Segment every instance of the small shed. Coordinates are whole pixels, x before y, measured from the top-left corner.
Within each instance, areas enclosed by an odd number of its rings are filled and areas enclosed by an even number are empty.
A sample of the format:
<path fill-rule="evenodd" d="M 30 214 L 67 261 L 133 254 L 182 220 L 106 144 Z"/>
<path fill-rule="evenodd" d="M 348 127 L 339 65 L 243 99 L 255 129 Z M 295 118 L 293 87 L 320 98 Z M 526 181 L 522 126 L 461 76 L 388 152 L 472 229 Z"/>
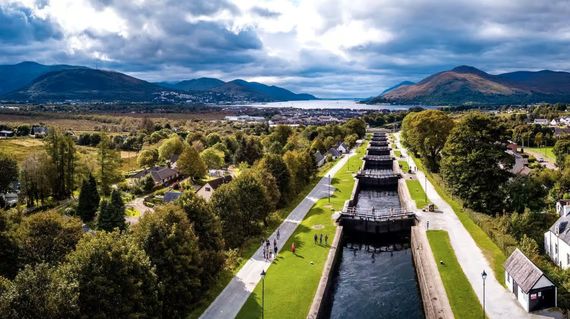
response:
<path fill-rule="evenodd" d="M 164 194 L 163 201 L 166 203 L 168 203 L 176 201 L 182 194 L 181 192 L 175 191 L 169 191 Z"/>
<path fill-rule="evenodd" d="M 509 257 L 505 263 L 505 280 L 508 288 L 515 296 L 523 308 L 528 312 L 530 312 L 557 306 L 557 288 L 549 278 L 517 248 Z"/>

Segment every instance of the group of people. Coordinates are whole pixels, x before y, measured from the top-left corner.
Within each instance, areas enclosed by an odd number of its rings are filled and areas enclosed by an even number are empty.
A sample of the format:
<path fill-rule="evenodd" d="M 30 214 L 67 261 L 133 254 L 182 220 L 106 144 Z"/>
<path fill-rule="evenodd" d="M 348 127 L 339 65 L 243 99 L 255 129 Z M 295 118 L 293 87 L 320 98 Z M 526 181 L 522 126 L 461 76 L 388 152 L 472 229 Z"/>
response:
<path fill-rule="evenodd" d="M 279 239 L 280 235 L 280 231 L 278 228 L 276 235 L 276 236 L 273 240 L 273 247 L 271 247 L 271 243 L 270 239 L 266 239 L 264 242 L 262 239 L 263 256 L 265 261 L 268 261 L 274 259 L 277 255 L 278 250 L 277 241 Z"/>
<path fill-rule="evenodd" d="M 314 236 L 314 242 L 315 244 L 319 243 L 321 246 L 323 243 L 323 234 L 320 234 L 320 236 L 315 233 Z M 328 236 L 326 233 L 324 237 L 325 245 L 329 244 L 328 243 Z"/>

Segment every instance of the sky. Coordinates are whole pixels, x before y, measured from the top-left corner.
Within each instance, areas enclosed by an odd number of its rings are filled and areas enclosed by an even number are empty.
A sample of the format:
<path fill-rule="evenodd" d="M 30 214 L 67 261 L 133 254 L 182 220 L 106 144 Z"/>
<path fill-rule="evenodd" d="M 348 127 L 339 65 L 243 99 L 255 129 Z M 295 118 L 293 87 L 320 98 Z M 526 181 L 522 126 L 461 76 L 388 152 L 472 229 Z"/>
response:
<path fill-rule="evenodd" d="M 150 81 L 175 81 L 200 77 L 216 77 L 226 81 L 238 78 L 281 86 L 296 92 L 304 92 L 327 98 L 376 96 L 386 88 L 405 80 L 418 81 L 431 74 L 461 65 L 472 65 L 490 73 L 545 69 L 570 71 L 570 0 L 440 0 L 436 1 L 414 0 L 338 0 L 166 0 L 160 1 L 138 0 L 0 0 L 0 64 L 13 64 L 23 61 L 34 61 L 46 64 L 70 64 L 115 70 Z"/>

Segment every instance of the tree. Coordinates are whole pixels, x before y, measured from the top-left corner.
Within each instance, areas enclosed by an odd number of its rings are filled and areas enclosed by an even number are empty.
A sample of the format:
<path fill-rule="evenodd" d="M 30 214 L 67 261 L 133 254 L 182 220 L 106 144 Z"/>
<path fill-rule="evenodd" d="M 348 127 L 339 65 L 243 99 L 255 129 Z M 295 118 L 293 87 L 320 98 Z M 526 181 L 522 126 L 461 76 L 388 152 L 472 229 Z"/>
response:
<path fill-rule="evenodd" d="M 506 198 L 506 207 L 515 212 L 522 213 L 527 209 L 533 212 L 539 211 L 545 207 L 544 199 L 547 194 L 547 189 L 543 187 L 536 179 L 531 176 L 516 176 L 516 177 L 509 179 L 505 186 Z"/>
<path fill-rule="evenodd" d="M 111 231 L 117 228 L 120 230 L 124 230 L 126 227 L 124 212 L 124 205 L 122 210 L 118 209 L 115 202 L 115 205 L 111 199 L 111 202 L 103 198 L 100 203 L 99 211 L 97 221 L 98 228 L 102 230 Z"/>
<path fill-rule="evenodd" d="M 20 195 L 26 198 L 27 204 L 30 208 L 39 203 L 43 203 L 52 193 L 56 179 L 53 163 L 50 160 L 46 153 L 36 153 L 31 155 L 22 163 L 19 176 L 20 188 Z"/>
<path fill-rule="evenodd" d="M 6 193 L 9 189 L 10 183 L 17 181 L 18 177 L 18 169 L 17 162 L 9 156 L 3 152 L 0 152 L 0 193 Z"/>
<path fill-rule="evenodd" d="M 453 120 L 443 112 L 436 110 L 426 110 L 421 112 L 408 114 L 404 120 L 404 124 L 402 129 L 402 133 L 405 137 L 406 145 L 417 155 L 421 156 L 423 162 L 430 171 L 435 172 L 439 171 L 440 154 L 446 142 L 448 136 L 453 126 Z"/>
<path fill-rule="evenodd" d="M 538 132 L 535 136 L 534 141 L 535 145 L 540 147 L 541 146 L 543 145 L 543 141 L 544 139 L 543 134 L 542 132 Z"/>
<path fill-rule="evenodd" d="M 274 154 L 266 154 L 260 161 L 258 165 L 259 169 L 265 169 L 272 174 L 275 178 L 281 195 L 279 200 L 280 205 L 284 205 L 289 198 L 291 191 L 291 173 L 288 168 L 287 165 L 281 156 Z"/>
<path fill-rule="evenodd" d="M 145 193 L 149 193 L 154 189 L 155 185 L 155 184 L 154 180 L 150 174 L 148 174 L 143 180 L 143 190 Z"/>
<path fill-rule="evenodd" d="M 221 142 L 222 140 L 219 134 L 215 133 L 211 133 L 206 136 L 207 145 L 210 147 L 216 144 Z"/>
<path fill-rule="evenodd" d="M 184 318 L 192 307 L 192 303 L 198 299 L 202 292 L 201 281 L 202 266 L 201 256 L 198 246 L 198 240 L 186 215 L 179 206 L 172 204 L 157 208 L 154 213 L 144 215 L 133 230 L 134 239 L 138 242 L 149 257 L 152 264 L 155 268 L 161 287 L 159 297 L 162 304 L 162 318 Z"/>
<path fill-rule="evenodd" d="M 155 149 L 145 149 L 147 150 L 142 150 L 138 156 L 137 160 L 137 164 L 141 167 L 144 167 L 149 168 L 153 166 L 158 162 L 159 156 L 158 151 Z"/>
<path fill-rule="evenodd" d="M 248 174 L 244 174 L 239 176 L 231 182 L 223 185 L 216 190 L 211 199 L 211 203 L 214 209 L 220 218 L 225 241 L 229 248 L 233 248 L 240 247 L 245 239 L 249 236 L 259 233 L 260 229 L 259 225 L 261 221 L 265 220 L 269 213 L 270 200 L 263 185 L 257 181 L 254 177 Z"/>
<path fill-rule="evenodd" d="M 268 208 L 270 212 L 276 209 L 278 204 L 281 197 L 280 191 L 275 178 L 268 170 L 263 168 L 255 167 L 255 168 L 247 171 L 246 173 L 252 175 L 258 182 L 264 186 L 267 195 L 269 199 L 269 206 Z"/>
<path fill-rule="evenodd" d="M 74 141 L 71 137 L 63 133 L 59 130 L 51 128 L 44 139 L 44 143 L 46 152 L 50 158 L 54 170 L 55 180 L 58 182 L 53 184 L 53 196 L 57 199 L 61 200 L 69 197 L 74 189 L 74 179 L 76 158 Z"/>
<path fill-rule="evenodd" d="M 107 195 L 110 193 L 112 184 L 120 182 L 123 178 L 120 167 L 122 161 L 119 152 L 111 148 L 109 138 L 106 134 L 102 134 L 100 143 L 98 145 L 98 162 L 99 172 L 98 170 L 99 184 L 103 195 Z"/>
<path fill-rule="evenodd" d="M 210 147 L 200 153 L 200 157 L 206 166 L 210 169 L 219 169 L 223 167 L 225 163 L 224 162 L 224 153 L 212 147 Z"/>
<path fill-rule="evenodd" d="M 356 145 L 356 141 L 358 140 L 358 136 L 355 134 L 353 134 L 348 136 L 344 139 L 344 143 L 348 145 L 348 147 L 352 148 L 353 147 Z"/>
<path fill-rule="evenodd" d="M 177 155 L 182 153 L 184 148 L 184 144 L 181 138 L 176 134 L 172 134 L 168 139 L 164 140 L 158 150 L 159 154 L 159 158 L 162 160 L 169 160 L 172 156 Z"/>
<path fill-rule="evenodd" d="M 193 227 L 195 233 L 198 238 L 198 246 L 201 252 L 203 270 L 201 279 L 203 287 L 207 287 L 213 280 L 222 267 L 225 259 L 223 250 L 225 245 L 222 233 L 222 228 L 220 219 L 215 213 L 212 207 L 202 198 L 197 196 L 193 193 L 188 192 L 184 194 L 180 200 L 181 205 L 189 220 Z"/>
<path fill-rule="evenodd" d="M 503 211 L 504 193 L 502 187 L 511 174 L 507 171 L 512 166 L 513 158 L 505 152 L 503 147 L 497 142 L 504 140 L 504 130 L 490 116 L 479 113 L 469 113 L 454 127 L 449 136 L 442 153 L 441 172 L 443 178 L 453 193 L 463 199 L 466 206 L 481 212 L 494 214 Z"/>
<path fill-rule="evenodd" d="M 263 155 L 262 148 L 261 144 L 257 138 L 250 136 L 248 137 L 244 137 L 239 141 L 239 145 L 235 153 L 235 157 L 234 161 L 237 165 L 242 162 L 245 162 L 251 165 Z"/>
<path fill-rule="evenodd" d="M 308 152 L 298 151 L 289 151 L 284 154 L 283 159 L 291 175 L 291 185 L 293 185 L 294 191 L 297 192 L 301 191 L 302 188 L 311 181 L 316 171 L 316 166 L 314 160 L 312 160 L 312 157 Z"/>
<path fill-rule="evenodd" d="M 146 132 L 147 134 L 151 134 L 154 130 L 154 124 L 152 120 L 147 117 L 143 117 L 140 124 L 140 128 Z"/>
<path fill-rule="evenodd" d="M 15 276 L 18 270 L 18 265 L 17 258 L 19 253 L 19 249 L 14 230 L 15 224 L 8 213 L 8 211 L 0 211 L 0 276 L 11 278 Z"/>
<path fill-rule="evenodd" d="M 73 282 L 78 293 L 77 304 L 81 314 L 94 318 L 158 318 L 161 310 L 158 294 L 158 281 L 149 258 L 133 239 L 116 232 L 97 232 L 90 236 L 84 236 L 77 246 L 75 250 L 68 255 L 67 262 L 63 267 L 63 271 L 68 281 Z"/>
<path fill-rule="evenodd" d="M 47 263 L 52 264 L 59 263 L 69 252 L 73 250 L 83 234 L 81 221 L 75 217 L 63 216 L 59 213 L 54 211 L 48 211 L 34 214 L 24 218 L 16 231 L 20 249 L 20 258 L 23 264 L 30 264 Z"/>
<path fill-rule="evenodd" d="M 346 131 L 346 135 L 349 135 L 356 134 L 358 138 L 364 138 L 364 137 L 366 133 L 366 128 L 367 126 L 365 121 L 359 118 L 353 118 L 349 120 L 342 126 L 344 127 Z"/>
<path fill-rule="evenodd" d="M 33 267 L 28 266 L 18 273 L 14 281 L 9 284 L 4 293 L 0 293 L 0 318 L 28 318 L 32 319 L 51 318 L 75 318 L 79 317 L 79 310 L 77 306 L 77 302 L 78 296 L 74 284 L 64 278 L 60 271 L 45 264 L 39 264 Z"/>
<path fill-rule="evenodd" d="M 199 180 L 206 175 L 207 170 L 206 166 L 198 153 L 193 147 L 185 146 L 177 162 L 177 169 L 183 174 L 191 177 L 194 181 Z"/>
<path fill-rule="evenodd" d="M 562 138 L 557 141 L 554 146 L 552 151 L 556 157 L 556 164 L 561 168 L 559 169 L 564 169 L 565 167 L 565 161 L 567 156 L 570 155 L 570 138 Z"/>
<path fill-rule="evenodd" d="M 88 179 L 83 182 L 80 192 L 79 196 L 77 209 L 77 213 L 85 223 L 86 222 L 92 221 L 96 213 L 99 206 L 100 197 L 97 190 L 97 186 L 95 178 L 90 174 Z"/>

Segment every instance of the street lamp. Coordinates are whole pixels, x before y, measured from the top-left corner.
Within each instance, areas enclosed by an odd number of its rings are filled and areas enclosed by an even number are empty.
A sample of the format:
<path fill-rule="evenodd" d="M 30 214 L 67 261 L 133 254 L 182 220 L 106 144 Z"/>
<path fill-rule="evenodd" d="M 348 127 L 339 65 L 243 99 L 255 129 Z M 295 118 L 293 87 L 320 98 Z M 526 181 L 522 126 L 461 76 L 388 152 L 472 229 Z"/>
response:
<path fill-rule="evenodd" d="M 264 281 L 266 274 L 265 270 L 262 270 L 261 276 L 262 280 L 262 312 L 262 319 L 264 319 Z"/>
<path fill-rule="evenodd" d="M 328 193 L 328 201 L 330 204 L 331 194 L 331 177 L 329 173 L 328 178 L 329 178 Z"/>
<path fill-rule="evenodd" d="M 481 275 L 483 280 L 483 317 L 484 319 L 486 318 L 485 311 L 485 282 L 487 275 L 484 269 Z"/>
<path fill-rule="evenodd" d="M 428 202 L 427 197 L 427 171 L 424 175 L 424 188 L 425 200 L 426 204 Z"/>

